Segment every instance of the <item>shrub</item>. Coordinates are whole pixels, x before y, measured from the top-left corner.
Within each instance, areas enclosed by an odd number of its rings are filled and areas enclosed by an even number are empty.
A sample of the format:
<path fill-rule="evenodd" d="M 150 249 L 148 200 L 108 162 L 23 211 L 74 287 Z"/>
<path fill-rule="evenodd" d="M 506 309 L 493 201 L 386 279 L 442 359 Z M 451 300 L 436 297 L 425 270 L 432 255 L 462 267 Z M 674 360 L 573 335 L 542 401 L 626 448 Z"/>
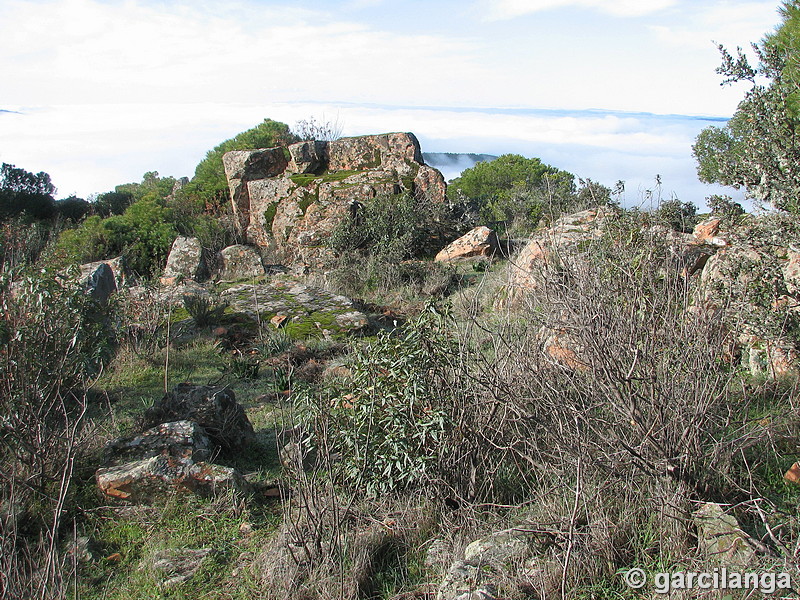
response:
<path fill-rule="evenodd" d="M 144 277 L 151 277 L 164 267 L 171 244 L 177 235 L 170 210 L 153 200 L 144 199 L 129 206 L 122 215 L 117 215 L 104 219 L 97 216 L 88 217 L 77 229 L 64 231 L 59 237 L 55 252 L 60 264 L 78 264 L 123 255 L 130 270 Z"/>
<path fill-rule="evenodd" d="M 418 486 L 440 478 L 440 455 L 445 451 L 446 439 L 452 424 L 449 417 L 452 390 L 441 387 L 445 355 L 452 342 L 444 332 L 444 317 L 430 304 L 420 316 L 409 321 L 398 335 L 381 332 L 375 340 L 356 349 L 350 366 L 352 377 L 345 388 L 328 390 L 327 394 L 315 397 L 310 394 L 305 398 L 311 410 L 311 445 L 321 450 L 341 453 L 341 463 L 336 467 L 343 484 L 373 496 Z"/>
<path fill-rule="evenodd" d="M 197 327 L 204 327 L 212 325 L 219 322 L 227 308 L 227 304 L 214 305 L 212 299 L 197 295 L 184 295 L 182 303 Z"/>
<path fill-rule="evenodd" d="M 365 250 L 388 261 L 396 262 L 422 255 L 428 250 L 427 243 L 436 229 L 436 224 L 444 219 L 443 211 L 444 207 L 434 205 L 425 198 L 406 193 L 397 195 L 380 195 L 364 203 L 355 204 L 349 217 L 341 222 L 332 233 L 328 242 L 330 247 L 339 253 L 355 250 Z"/>
<path fill-rule="evenodd" d="M 15 282 L 9 273 L 0 274 L 0 304 L 2 308 L 0 362 L 0 515 L 0 569 L 4 576 L 0 581 L 0 591 L 4 597 L 29 597 L 50 598 L 63 596 L 69 568 L 60 552 L 63 519 L 70 494 L 75 461 L 86 438 L 84 429 L 87 406 L 86 393 L 90 377 L 94 376 L 107 348 L 107 331 L 93 319 L 98 313 L 93 301 L 71 278 L 60 277 L 53 271 L 45 270 Z"/>
<path fill-rule="evenodd" d="M 740 203 L 734 202 L 730 196 L 724 195 L 718 195 L 714 194 L 706 198 L 706 202 L 713 216 L 720 217 L 723 221 L 729 225 L 734 224 L 739 221 L 741 217 L 746 214 L 744 209 Z"/>
<path fill-rule="evenodd" d="M 682 202 L 677 199 L 670 199 L 660 203 L 656 211 L 656 217 L 658 221 L 676 231 L 681 232 L 691 232 L 694 226 L 697 222 L 697 208 L 693 203 L 687 202 Z"/>

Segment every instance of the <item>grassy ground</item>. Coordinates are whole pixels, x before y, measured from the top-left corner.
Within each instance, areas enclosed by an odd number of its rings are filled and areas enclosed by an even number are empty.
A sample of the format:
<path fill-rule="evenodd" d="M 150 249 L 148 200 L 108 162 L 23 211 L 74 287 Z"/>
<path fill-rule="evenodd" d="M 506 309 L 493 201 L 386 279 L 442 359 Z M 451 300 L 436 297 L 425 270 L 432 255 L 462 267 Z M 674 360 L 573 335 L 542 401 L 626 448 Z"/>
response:
<path fill-rule="evenodd" d="M 132 431 L 141 413 L 171 387 L 185 381 L 230 385 L 254 426 L 257 440 L 245 451 L 215 460 L 239 470 L 256 488 L 255 496 L 245 499 L 229 496 L 211 500 L 180 496 L 151 507 L 110 507 L 95 494 L 92 462 L 83 466 L 75 492 L 80 510 L 74 514 L 76 534 L 90 537 L 93 561 L 82 565 L 72 595 L 86 599 L 339 597 L 336 590 L 353 584 L 353 573 L 364 567 L 359 558 L 375 525 L 403 523 L 369 563 L 369 585 L 351 597 L 375 599 L 433 598 L 448 566 L 470 540 L 523 523 L 552 537 L 543 557 L 562 562 L 567 547 L 573 555 L 567 596 L 584 600 L 628 599 L 642 596 L 625 586 L 621 573 L 635 565 L 652 577 L 658 572 L 711 568 L 696 552 L 695 535 L 685 516 L 691 505 L 669 479 L 635 470 L 620 476 L 621 465 L 582 472 L 564 448 L 554 448 L 539 468 L 531 467 L 526 478 L 494 472 L 498 486 L 507 486 L 506 501 L 465 504 L 432 493 L 392 494 L 373 499 L 349 488 L 333 488 L 324 468 L 303 476 L 282 466 L 278 455 L 279 433 L 297 424 L 295 399 L 301 393 L 326 399 L 321 373 L 326 364 L 347 364 L 354 346 L 375 341 L 370 338 L 342 342 L 293 335 L 270 329 L 250 341 L 253 354 L 244 355 L 208 326 L 149 354 L 124 347 L 96 384 L 93 418 L 100 442 Z M 731 460 L 719 479 L 735 514 L 743 527 L 776 549 L 776 554 L 765 558 L 762 567 L 786 565 L 774 539 L 786 544 L 800 538 L 800 525 L 796 516 L 800 487 L 785 483 L 783 473 L 800 455 L 795 408 L 796 382 L 754 380 L 738 372 L 728 400 L 727 427 L 719 428 L 716 450 L 737 442 L 742 459 Z M 529 347 L 522 340 L 538 316 L 510 317 L 490 309 L 503 287 L 503 269 L 477 269 L 464 265 L 457 267 L 458 283 L 451 291 L 453 333 L 493 369 L 514 355 L 503 344 L 518 344 L 517 361 Z M 291 587 L 274 550 L 277 539 L 292 532 L 335 542 L 327 547 L 328 561 L 318 558 L 308 582 L 281 597 L 281 584 Z M 164 552 L 203 548 L 211 551 L 200 570 L 184 584 L 164 587 L 167 575 L 153 566 Z M 425 298 L 409 289 L 379 290 L 364 303 L 373 307 L 391 300 L 390 320 L 401 324 L 423 307 Z M 511 376 L 494 382 L 501 394 L 527 393 L 536 388 Z M 504 598 L 539 598 L 520 578 L 509 577 Z M 438 545 L 445 548 L 441 562 L 432 561 L 431 549 Z M 600 452 L 602 441 L 593 440 L 585 452 Z M 545 597 L 557 597 L 562 590 L 554 588 Z M 258 372 L 244 367 L 258 362 Z"/>

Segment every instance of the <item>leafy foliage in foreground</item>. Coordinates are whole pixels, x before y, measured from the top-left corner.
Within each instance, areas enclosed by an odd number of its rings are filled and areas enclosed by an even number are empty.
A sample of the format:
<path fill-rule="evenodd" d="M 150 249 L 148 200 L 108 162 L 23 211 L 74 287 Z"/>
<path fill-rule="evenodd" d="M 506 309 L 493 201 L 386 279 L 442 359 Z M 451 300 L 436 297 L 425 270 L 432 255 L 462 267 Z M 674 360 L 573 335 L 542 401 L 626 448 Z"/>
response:
<path fill-rule="evenodd" d="M 800 211 L 800 171 L 795 167 L 800 161 L 800 150 L 796 142 L 800 116 L 798 109 L 800 97 L 800 79 L 796 66 L 800 44 L 800 3 L 796 0 L 783 2 L 783 23 L 776 32 L 766 37 L 760 45 L 752 45 L 760 63 L 754 68 L 740 48 L 735 55 L 720 45 L 722 64 L 716 71 L 724 77 L 723 84 L 746 82 L 751 85 L 727 126 L 706 128 L 699 135 L 693 148 L 698 164 L 698 175 L 702 181 L 732 186 L 736 188 L 744 187 L 753 198 L 770 203 L 775 207 L 796 213 Z"/>
<path fill-rule="evenodd" d="M 308 397 L 313 425 L 311 442 L 321 452 L 338 451 L 343 458 L 336 468 L 344 484 L 374 496 L 418 486 L 440 477 L 440 457 L 446 446 L 446 438 L 451 427 L 450 412 L 453 391 L 441 385 L 445 378 L 443 358 L 454 343 L 445 330 L 446 318 L 430 304 L 427 310 L 407 323 L 399 334 L 381 333 L 376 340 L 356 348 L 351 367 L 352 377 L 343 389 L 328 390 L 317 403 Z"/>
<path fill-rule="evenodd" d="M 60 562 L 59 552 L 63 514 L 71 507 L 72 475 L 76 459 L 86 438 L 84 429 L 87 406 L 86 388 L 106 355 L 108 334 L 92 299 L 70 278 L 64 278 L 51 269 L 17 280 L 6 271 L 0 277 L 0 423 L 0 507 L 14 507 L 11 511 L 4 510 L 0 525 L 0 593 L 8 593 L 10 597 L 44 597 L 61 587 L 70 570 Z"/>

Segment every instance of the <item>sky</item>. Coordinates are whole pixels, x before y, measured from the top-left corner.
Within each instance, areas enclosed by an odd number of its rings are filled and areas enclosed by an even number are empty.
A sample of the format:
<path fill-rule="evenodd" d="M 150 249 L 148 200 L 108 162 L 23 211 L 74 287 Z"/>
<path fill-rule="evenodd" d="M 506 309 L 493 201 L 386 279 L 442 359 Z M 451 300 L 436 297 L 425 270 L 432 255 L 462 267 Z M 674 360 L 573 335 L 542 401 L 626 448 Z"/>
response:
<path fill-rule="evenodd" d="M 146 171 L 189 178 L 208 149 L 269 117 L 292 125 L 303 118 L 337 122 L 345 136 L 409 130 L 417 135 L 425 152 L 520 153 L 610 186 L 625 180 L 627 204 L 635 204 L 660 174 L 663 194 L 702 205 L 704 196 L 724 190 L 698 182 L 690 148 L 698 132 L 708 125 L 723 125 L 743 96 L 745 87 L 720 86 L 718 45 L 747 47 L 779 25 L 778 0 L 320 0 L 312 3 L 267 0 L 0 0 L 0 160 L 34 172 L 49 172 L 60 196 L 89 196 L 141 178 Z"/>

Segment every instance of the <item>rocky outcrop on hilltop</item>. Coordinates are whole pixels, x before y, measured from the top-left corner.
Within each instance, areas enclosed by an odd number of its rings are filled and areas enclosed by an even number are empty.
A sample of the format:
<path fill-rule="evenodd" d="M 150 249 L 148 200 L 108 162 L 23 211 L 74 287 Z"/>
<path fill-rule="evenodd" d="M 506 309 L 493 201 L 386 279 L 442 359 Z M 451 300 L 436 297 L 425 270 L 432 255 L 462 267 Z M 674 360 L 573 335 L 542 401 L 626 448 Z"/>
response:
<path fill-rule="evenodd" d="M 444 202 L 446 184 L 440 172 L 424 163 L 418 140 L 412 133 L 390 133 L 342 139 L 328 142 L 308 141 L 293 144 L 289 147 L 227 152 L 223 159 L 237 225 L 249 243 L 260 246 L 282 263 L 318 265 L 325 254 L 324 242 L 338 224 L 359 204 L 383 194 L 409 193 L 426 195 L 430 202 Z"/>
<path fill-rule="evenodd" d="M 799 372 L 800 354 L 796 341 L 800 335 L 800 251 L 800 241 L 777 234 L 790 229 L 770 222 L 775 216 L 750 217 L 731 226 L 714 217 L 699 223 L 691 234 L 678 232 L 662 226 L 625 224 L 615 238 L 614 229 L 619 215 L 613 209 L 596 208 L 561 217 L 550 226 L 534 233 L 519 253 L 509 263 L 507 284 L 496 303 L 498 307 L 519 308 L 525 304 L 525 298 L 544 293 L 545 283 L 563 279 L 563 284 L 579 285 L 581 273 L 585 274 L 591 262 L 591 256 L 605 245 L 621 248 L 634 242 L 670 258 L 663 263 L 676 270 L 691 293 L 690 313 L 720 322 L 730 335 L 729 360 L 737 360 L 752 373 L 778 377 Z M 582 350 L 572 334 L 563 327 L 542 328 L 543 350 L 556 362 L 572 369 L 587 368 L 580 358 Z"/>

